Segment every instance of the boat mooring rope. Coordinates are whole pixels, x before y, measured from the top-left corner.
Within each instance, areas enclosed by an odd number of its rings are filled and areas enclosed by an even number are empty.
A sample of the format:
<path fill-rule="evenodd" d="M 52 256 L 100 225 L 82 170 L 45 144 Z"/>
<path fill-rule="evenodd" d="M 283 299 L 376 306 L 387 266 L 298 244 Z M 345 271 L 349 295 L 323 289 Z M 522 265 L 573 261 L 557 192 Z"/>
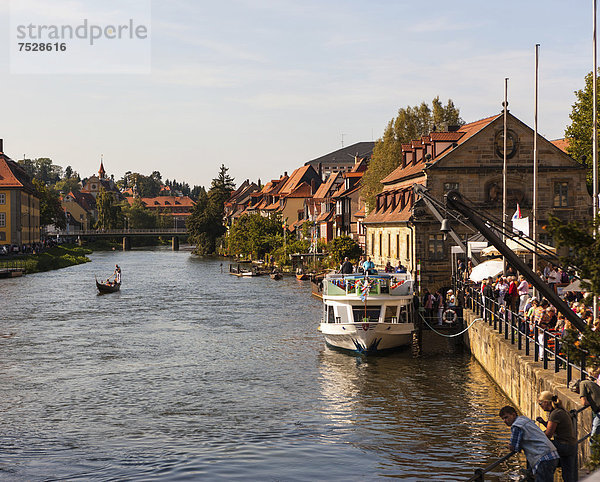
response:
<path fill-rule="evenodd" d="M 459 336 L 469 330 L 469 329 L 476 321 L 483 320 L 483 318 L 476 318 L 462 331 L 458 333 L 450 335 L 444 334 L 439 332 L 432 327 L 423 316 L 420 312 L 419 315 L 423 320 L 428 327 L 434 332 L 440 336 L 450 338 Z"/>

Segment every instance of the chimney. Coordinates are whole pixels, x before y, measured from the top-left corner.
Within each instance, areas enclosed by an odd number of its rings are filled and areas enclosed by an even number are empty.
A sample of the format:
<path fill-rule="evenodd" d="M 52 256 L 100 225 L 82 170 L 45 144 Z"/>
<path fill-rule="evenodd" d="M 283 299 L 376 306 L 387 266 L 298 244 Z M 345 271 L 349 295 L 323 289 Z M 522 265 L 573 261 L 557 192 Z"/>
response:
<path fill-rule="evenodd" d="M 0 153 L 1 153 L 5 152 L 3 150 L 3 139 L 0 139 Z"/>
<path fill-rule="evenodd" d="M 287 171 L 284 172 L 284 177 L 287 177 L 288 175 Z"/>
<path fill-rule="evenodd" d="M 321 179 L 322 180 L 323 180 L 322 165 L 321 161 L 320 163 L 319 161 L 318 168 L 318 174 Z"/>

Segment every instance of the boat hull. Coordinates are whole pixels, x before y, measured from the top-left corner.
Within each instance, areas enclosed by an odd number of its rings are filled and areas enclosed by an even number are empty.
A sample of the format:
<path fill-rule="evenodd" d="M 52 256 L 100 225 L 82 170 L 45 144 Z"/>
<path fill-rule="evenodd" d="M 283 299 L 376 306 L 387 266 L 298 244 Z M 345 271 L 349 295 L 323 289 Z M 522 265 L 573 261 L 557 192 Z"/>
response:
<path fill-rule="evenodd" d="M 120 290 L 120 283 L 113 285 L 109 285 L 96 281 L 96 285 L 99 292 L 102 294 L 108 293 L 112 293 L 116 292 Z"/>
<path fill-rule="evenodd" d="M 413 323 L 386 323 L 372 322 L 370 323 L 321 323 L 318 328 L 324 336 L 326 343 L 333 347 L 363 354 L 371 354 L 406 346 L 411 344 L 414 327 Z"/>

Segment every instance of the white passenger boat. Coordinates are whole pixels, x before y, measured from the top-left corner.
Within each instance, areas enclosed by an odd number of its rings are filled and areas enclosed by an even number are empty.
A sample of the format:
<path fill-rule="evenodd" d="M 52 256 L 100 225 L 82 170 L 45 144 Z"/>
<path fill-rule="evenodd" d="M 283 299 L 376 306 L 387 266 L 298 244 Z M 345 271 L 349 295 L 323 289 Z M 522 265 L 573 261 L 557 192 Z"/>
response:
<path fill-rule="evenodd" d="M 347 275 L 337 274 L 327 275 L 323 282 L 323 318 L 318 330 L 324 335 L 326 343 L 330 346 L 363 354 L 370 354 L 389 350 L 410 344 L 414 328 L 413 319 L 413 279 L 406 273 L 372 275 L 354 274 Z"/>

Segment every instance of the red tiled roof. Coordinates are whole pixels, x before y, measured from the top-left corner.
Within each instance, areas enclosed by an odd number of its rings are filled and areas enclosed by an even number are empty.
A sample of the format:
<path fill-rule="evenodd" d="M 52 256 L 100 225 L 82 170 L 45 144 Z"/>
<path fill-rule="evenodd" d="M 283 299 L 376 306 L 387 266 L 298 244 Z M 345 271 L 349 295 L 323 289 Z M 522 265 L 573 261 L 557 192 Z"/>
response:
<path fill-rule="evenodd" d="M 409 220 L 412 213 L 411 208 L 413 207 L 409 204 L 407 204 L 404 209 L 400 210 L 399 211 L 397 207 L 394 211 L 390 208 L 383 212 L 374 212 L 369 214 L 363 221 L 365 224 L 376 223 L 399 222 L 405 222 Z"/>
<path fill-rule="evenodd" d="M 465 142 L 496 119 L 502 114 L 496 115 L 467 124 L 460 127 L 457 132 L 447 133 L 436 132 L 431 134 L 436 136 L 453 134 L 460 137 L 454 141 L 459 146 Z M 380 182 L 384 184 L 390 184 L 407 177 L 413 176 L 426 167 L 422 159 L 415 164 L 411 163 L 403 169 L 402 164 Z M 438 162 L 442 158 L 450 151 L 445 150 L 431 160 L 432 163 Z M 413 141 L 412 147 L 419 141 Z"/>
<path fill-rule="evenodd" d="M 23 188 L 34 193 L 35 188 L 31 182 L 30 177 L 20 165 L 1 152 L 0 153 L 0 187 L 9 188 Z"/>
<path fill-rule="evenodd" d="M 195 204 L 193 200 L 187 196 L 180 197 L 172 196 L 160 196 L 156 197 L 145 197 L 139 198 L 127 197 L 126 199 L 131 206 L 137 200 L 135 199 L 140 199 L 144 205 L 153 207 L 156 206 L 168 207 L 175 206 L 189 207 L 193 207 Z"/>
<path fill-rule="evenodd" d="M 280 192 L 283 196 L 289 194 L 295 190 L 302 181 L 306 173 L 311 169 L 313 169 L 311 165 L 305 165 L 295 170 L 281 189 Z"/>
<path fill-rule="evenodd" d="M 307 182 L 303 182 L 295 187 L 293 191 L 284 196 L 287 198 L 306 198 L 311 197 L 311 186 L 306 183 Z"/>
<path fill-rule="evenodd" d="M 333 209 L 321 214 L 317 217 L 316 221 L 317 223 L 329 221 L 333 216 Z"/>
<path fill-rule="evenodd" d="M 570 143 L 570 139 L 566 138 L 561 138 L 563 139 L 558 139 L 550 141 L 550 142 L 564 152 L 567 152 L 567 148 L 569 147 Z"/>
<path fill-rule="evenodd" d="M 363 206 L 363 207 L 359 209 L 355 214 L 354 212 L 354 217 L 365 217 L 366 209 L 364 205 Z"/>
<path fill-rule="evenodd" d="M 448 142 L 452 142 L 457 141 L 464 135 L 464 132 L 433 132 L 429 135 L 432 141 Z"/>
<path fill-rule="evenodd" d="M 394 183 L 403 178 L 415 175 L 416 174 L 422 172 L 425 167 L 425 163 L 421 160 L 414 165 L 412 163 L 404 168 L 400 166 L 393 171 L 380 182 L 383 184 L 389 184 Z"/>
<path fill-rule="evenodd" d="M 336 172 L 330 174 L 326 182 L 321 184 L 313 196 L 313 198 L 318 199 L 325 199 L 335 181 L 340 177 L 340 172 Z"/>

